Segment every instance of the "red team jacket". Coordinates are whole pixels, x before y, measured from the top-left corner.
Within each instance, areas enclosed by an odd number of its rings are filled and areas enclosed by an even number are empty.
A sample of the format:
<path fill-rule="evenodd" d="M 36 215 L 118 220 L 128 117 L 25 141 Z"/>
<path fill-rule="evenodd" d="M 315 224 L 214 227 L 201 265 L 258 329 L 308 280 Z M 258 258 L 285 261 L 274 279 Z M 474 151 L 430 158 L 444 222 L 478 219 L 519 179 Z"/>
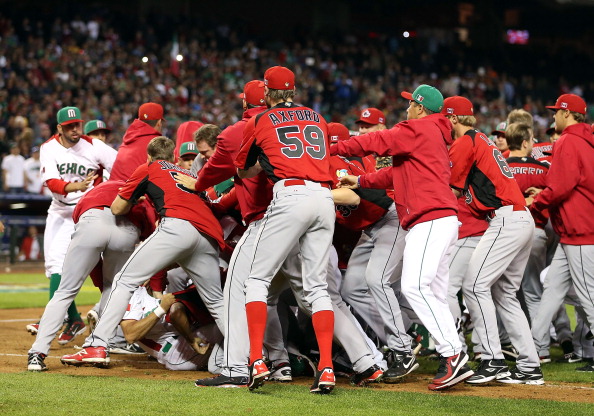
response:
<path fill-rule="evenodd" d="M 174 150 L 174 156 L 176 160 L 179 156 L 179 151 L 183 143 L 190 142 L 194 142 L 193 133 L 205 124 L 197 121 L 189 121 L 181 124 L 177 129 L 176 146 Z"/>
<path fill-rule="evenodd" d="M 495 210 L 503 206 L 512 205 L 519 207 L 525 206 L 525 200 L 509 166 L 501 153 L 490 138 L 483 133 L 474 129 L 469 129 L 465 135 L 455 140 L 449 151 L 452 166 L 450 187 L 464 192 L 471 212 L 479 218 L 484 218 Z"/>
<path fill-rule="evenodd" d="M 565 128 L 560 139 L 555 143 L 552 162 L 547 177 L 547 186 L 534 200 L 531 209 L 541 210 L 549 208 L 551 218 L 554 230 L 560 237 L 560 243 L 575 245 L 594 245 L 594 218 L 592 211 L 594 196 L 594 138 L 590 124 L 580 123 Z"/>
<path fill-rule="evenodd" d="M 369 153 L 375 153 L 379 156 L 393 156 L 393 166 L 360 177 L 361 188 L 394 189 L 396 206 L 401 225 L 407 230 L 419 223 L 455 215 L 457 211 L 457 201 L 449 186 L 450 176 L 450 167 L 447 146 L 452 142 L 451 133 L 451 123 L 441 114 L 433 114 L 422 118 L 404 121 L 397 124 L 391 129 L 374 132 L 351 138 L 347 141 L 342 141 L 331 147 L 331 155 L 340 154 L 344 156 L 363 156 Z"/>
<path fill-rule="evenodd" d="M 263 172 L 254 178 L 242 179 L 236 176 L 236 169 L 234 161 L 239 153 L 244 134 L 244 130 L 250 119 L 266 110 L 266 107 L 255 107 L 244 112 L 243 119 L 228 127 L 219 135 L 215 152 L 198 174 L 197 191 L 202 191 L 223 181 L 235 176 L 235 187 L 243 219 L 246 225 L 251 222 L 262 218 L 272 198 L 272 187 Z"/>
<path fill-rule="evenodd" d="M 146 194 L 151 200 L 158 213 L 163 217 L 179 218 L 189 222 L 199 231 L 215 239 L 222 250 L 225 246 L 222 230 L 220 225 L 207 205 L 197 194 L 176 183 L 173 176 L 178 173 L 191 176 L 190 172 L 172 163 L 162 160 L 157 160 L 150 163 L 145 163 L 137 168 L 121 190 L 118 195 L 128 201 L 134 201 Z"/>
<path fill-rule="evenodd" d="M 119 180 L 126 181 L 132 174 L 137 167 L 145 163 L 147 159 L 146 151 L 148 144 L 153 138 L 162 135 L 146 123 L 136 118 L 128 128 L 122 140 L 122 144 L 119 148 L 113 167 L 110 173 L 110 180 Z"/>
<path fill-rule="evenodd" d="M 541 162 L 532 157 L 508 157 L 507 162 L 522 192 L 524 192 L 524 196 L 528 196 L 524 191 L 531 187 L 536 187 L 542 189 L 546 188 L 546 179 L 550 164 Z M 544 215 L 534 215 L 535 225 L 543 230 L 548 221 L 548 212 L 543 212 Z"/>
<path fill-rule="evenodd" d="M 284 102 L 252 118 L 248 123 L 244 132 L 244 140 L 234 165 L 241 169 L 246 169 L 254 165 L 258 161 L 270 180 L 274 183 L 282 179 L 301 179 L 331 185 L 333 181 L 330 171 L 328 150 L 329 142 L 326 121 L 317 113 L 310 109 L 291 102 Z"/>

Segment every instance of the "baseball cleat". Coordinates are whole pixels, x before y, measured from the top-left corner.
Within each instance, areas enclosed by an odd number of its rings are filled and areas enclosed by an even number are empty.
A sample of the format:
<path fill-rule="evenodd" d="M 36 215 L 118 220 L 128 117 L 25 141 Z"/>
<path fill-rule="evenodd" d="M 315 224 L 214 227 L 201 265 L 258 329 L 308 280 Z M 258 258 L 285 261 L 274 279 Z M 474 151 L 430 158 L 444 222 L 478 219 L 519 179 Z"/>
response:
<path fill-rule="evenodd" d="M 87 364 L 106 367 L 109 365 L 110 361 L 109 351 L 104 347 L 85 347 L 75 354 L 65 355 L 60 359 L 63 364 L 79 366 L 82 365 Z"/>
<path fill-rule="evenodd" d="M 552 361 L 550 355 L 546 355 L 544 356 L 540 356 L 539 359 L 540 364 L 552 363 L 550 362 Z"/>
<path fill-rule="evenodd" d="M 271 381 L 288 382 L 292 381 L 292 371 L 290 365 L 286 361 L 272 367 L 271 372 L 268 378 Z"/>
<path fill-rule="evenodd" d="M 475 373 L 467 366 L 468 356 L 465 352 L 460 352 L 460 353 L 450 357 L 440 357 L 440 365 L 436 375 L 431 384 L 428 385 L 428 389 L 434 391 L 444 390 L 450 388 L 472 376 Z"/>
<path fill-rule="evenodd" d="M 249 366 L 248 389 L 252 391 L 262 386 L 270 373 L 266 365 L 262 359 L 258 359 Z"/>
<path fill-rule="evenodd" d="M 510 343 L 506 344 L 501 345 L 501 351 L 503 354 L 505 359 L 511 361 L 515 361 L 519 357 L 519 353 L 515 347 Z"/>
<path fill-rule="evenodd" d="M 328 394 L 334 389 L 335 385 L 335 377 L 333 369 L 329 367 L 325 367 L 324 369 L 320 370 L 315 378 L 314 382 L 310 388 L 310 393 L 321 394 Z"/>
<path fill-rule="evenodd" d="M 216 375 L 218 376 L 203 379 L 199 379 L 195 381 L 195 387 L 207 387 L 230 388 L 238 388 L 247 387 L 248 383 L 248 377 L 242 376 L 236 377 L 232 377 L 221 375 Z"/>
<path fill-rule="evenodd" d="M 108 351 L 112 354 L 120 354 L 135 355 L 139 355 L 146 354 L 146 351 L 141 348 L 137 343 L 133 343 L 131 344 L 126 344 L 122 346 L 110 346 Z"/>
<path fill-rule="evenodd" d="M 594 360 L 590 359 L 589 358 L 586 365 L 581 367 L 576 368 L 576 371 L 581 372 L 594 372 Z"/>
<path fill-rule="evenodd" d="M 352 376 L 350 381 L 351 385 L 362 387 L 364 387 L 372 383 L 379 383 L 383 379 L 384 371 L 375 364 L 366 370 L 360 373 L 357 373 Z"/>
<path fill-rule="evenodd" d="M 28 332 L 32 335 L 36 335 L 38 332 L 39 326 L 39 322 L 35 323 L 26 325 L 26 328 Z"/>
<path fill-rule="evenodd" d="M 388 384 L 393 383 L 399 382 L 402 378 L 418 368 L 419 366 L 414 355 L 403 351 L 395 351 L 394 355 L 395 359 L 388 369 L 384 372 L 383 377 L 383 381 Z"/>
<path fill-rule="evenodd" d="M 29 353 L 28 356 L 28 368 L 27 366 L 28 371 L 32 371 L 36 372 L 45 371 L 47 370 L 47 366 L 45 365 L 44 361 L 47 355 L 42 353 Z"/>
<path fill-rule="evenodd" d="M 66 329 L 60 334 L 58 338 L 58 342 L 60 345 L 64 345 L 73 340 L 77 336 L 85 332 L 86 326 L 82 320 L 68 322 Z"/>
<path fill-rule="evenodd" d="M 571 353 L 567 353 L 561 358 L 556 360 L 555 362 L 558 363 L 575 363 L 580 362 L 584 359 L 573 352 L 569 352 Z"/>
<path fill-rule="evenodd" d="M 471 384 L 482 384 L 499 378 L 506 377 L 510 375 L 509 369 L 507 365 L 503 359 L 496 360 L 495 358 L 491 360 L 485 360 L 481 361 L 481 362 L 473 375 L 464 382 Z"/>
<path fill-rule="evenodd" d="M 510 375 L 505 377 L 497 378 L 497 381 L 508 384 L 519 384 L 540 385 L 544 384 L 544 379 L 540 367 L 537 367 L 530 370 L 521 370 L 515 367 L 510 371 Z"/>

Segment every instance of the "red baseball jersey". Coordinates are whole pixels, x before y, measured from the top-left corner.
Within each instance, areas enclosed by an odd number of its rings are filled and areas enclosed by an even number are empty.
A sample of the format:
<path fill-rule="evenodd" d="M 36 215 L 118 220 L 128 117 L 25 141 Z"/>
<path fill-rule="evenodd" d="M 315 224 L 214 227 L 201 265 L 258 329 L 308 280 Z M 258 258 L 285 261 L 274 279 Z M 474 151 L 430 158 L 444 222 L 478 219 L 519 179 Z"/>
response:
<path fill-rule="evenodd" d="M 109 209 L 112 203 L 118 194 L 119 189 L 125 185 L 125 181 L 112 180 L 102 183 L 85 194 L 77 204 L 73 213 L 73 217 L 74 223 L 78 223 L 81 215 L 90 209 L 99 208 Z M 132 223 L 138 227 L 141 233 L 141 240 L 147 237 L 155 230 L 155 223 L 158 218 L 154 208 L 148 203 L 144 201 L 133 206 L 126 216 Z"/>
<path fill-rule="evenodd" d="M 546 179 L 550 164 L 541 162 L 532 157 L 509 157 L 507 160 L 509 166 L 521 190 L 527 198 L 528 194 L 524 193 L 530 187 L 536 187 L 542 189 L 546 188 Z M 533 215 L 536 227 L 543 229 L 548 221 L 548 211 L 544 211 L 539 215 Z"/>
<path fill-rule="evenodd" d="M 359 205 L 336 205 L 336 219 L 338 223 L 354 231 L 362 231 L 370 225 L 378 221 L 386 213 L 388 209 L 394 202 L 384 189 L 376 189 L 362 188 L 354 191 L 360 196 L 361 200 Z M 354 160 L 340 156 L 332 156 L 330 159 L 331 172 L 335 180 L 334 187 L 340 178 L 347 175 L 353 175 L 358 176 L 366 173 L 360 158 L 353 158 Z"/>
<path fill-rule="evenodd" d="M 449 151 L 452 166 L 450 186 L 455 189 L 463 191 L 470 209 L 473 214 L 479 217 L 484 217 L 491 212 L 503 206 L 511 205 L 524 206 L 525 200 L 509 166 L 501 153 L 492 140 L 483 133 L 475 129 L 471 129 L 463 136 L 455 140 Z"/>
<path fill-rule="evenodd" d="M 165 160 L 157 160 L 138 167 L 117 195 L 128 201 L 134 201 L 146 194 L 151 200 L 158 213 L 163 217 L 179 218 L 189 222 L 199 231 L 215 239 L 221 248 L 225 247 L 221 226 L 205 202 L 194 192 L 175 182 L 174 176 L 180 173 L 185 175 L 192 176 L 191 172 Z"/>
<path fill-rule="evenodd" d="M 535 159 L 542 162 L 546 162 L 550 163 L 552 159 L 553 143 L 549 142 L 544 142 L 540 143 L 534 143 L 531 156 Z"/>
<path fill-rule="evenodd" d="M 316 112 L 306 107 L 290 102 L 284 102 L 251 119 L 245 129 L 251 132 L 253 122 L 253 133 L 248 137 L 244 132 L 244 140 L 234 165 L 241 169 L 247 169 L 252 166 L 258 161 L 270 180 L 276 182 L 282 179 L 294 178 L 329 184 L 333 181 L 329 167 L 329 142 L 326 121 Z"/>
<path fill-rule="evenodd" d="M 464 196 L 458 198 L 458 219 L 461 225 L 458 231 L 458 239 L 466 238 L 467 237 L 482 236 L 488 227 L 489 224 L 486 219 L 475 217 L 470 211 L 468 204 L 467 204 Z"/>

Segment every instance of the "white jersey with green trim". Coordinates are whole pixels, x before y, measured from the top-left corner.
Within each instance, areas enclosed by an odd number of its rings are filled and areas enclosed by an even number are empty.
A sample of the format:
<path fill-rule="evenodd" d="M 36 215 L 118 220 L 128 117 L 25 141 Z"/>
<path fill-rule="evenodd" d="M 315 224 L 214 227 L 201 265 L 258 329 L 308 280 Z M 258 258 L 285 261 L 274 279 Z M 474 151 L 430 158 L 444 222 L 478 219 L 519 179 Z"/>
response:
<path fill-rule="evenodd" d="M 98 139 L 94 139 L 87 136 L 81 136 L 80 140 L 74 146 L 67 148 L 62 145 L 59 139 L 59 135 L 54 135 L 40 147 L 41 176 L 44 183 L 51 179 L 57 179 L 69 182 L 83 181 L 89 173 L 102 167 L 110 172 L 118 152 Z M 90 186 L 85 192 L 78 191 L 65 194 L 52 193 L 53 200 L 50 208 L 59 211 L 71 211 L 81 197 L 94 186 Z"/>

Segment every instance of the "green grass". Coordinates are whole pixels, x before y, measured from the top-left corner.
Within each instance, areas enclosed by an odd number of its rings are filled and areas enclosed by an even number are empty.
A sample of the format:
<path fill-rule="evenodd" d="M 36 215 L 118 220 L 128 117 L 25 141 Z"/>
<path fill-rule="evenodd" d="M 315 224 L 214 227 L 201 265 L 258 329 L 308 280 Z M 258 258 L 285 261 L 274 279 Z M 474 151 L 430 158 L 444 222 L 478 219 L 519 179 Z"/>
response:
<path fill-rule="evenodd" d="M 49 298 L 49 281 L 43 273 L 16 273 L 12 274 L 0 274 L 0 309 L 26 308 L 45 307 Z M 87 279 L 75 301 L 77 305 L 93 305 L 100 299 L 100 293 L 98 289 L 94 287 L 90 279 Z"/>
<path fill-rule="evenodd" d="M 194 387 L 189 373 L 187 381 L 130 379 L 111 377 L 90 377 L 24 373 L 14 374 L 0 374 L 0 382 L 3 392 L 0 396 L 0 413 L 4 415 L 28 415 L 41 412 L 44 416 L 59 415 L 74 411 L 88 416 L 109 414 L 118 415 L 184 415 L 188 414 L 209 415 L 330 415 L 447 415 L 462 414 L 466 416 L 547 414 L 564 415 L 593 414 L 594 405 L 588 404 L 553 402 L 542 400 L 517 400 L 452 396 L 446 393 L 430 394 L 382 391 L 370 389 L 337 389 L 331 396 L 315 396 L 310 394 L 306 386 L 269 384 L 255 394 L 243 389 L 211 389 Z"/>

